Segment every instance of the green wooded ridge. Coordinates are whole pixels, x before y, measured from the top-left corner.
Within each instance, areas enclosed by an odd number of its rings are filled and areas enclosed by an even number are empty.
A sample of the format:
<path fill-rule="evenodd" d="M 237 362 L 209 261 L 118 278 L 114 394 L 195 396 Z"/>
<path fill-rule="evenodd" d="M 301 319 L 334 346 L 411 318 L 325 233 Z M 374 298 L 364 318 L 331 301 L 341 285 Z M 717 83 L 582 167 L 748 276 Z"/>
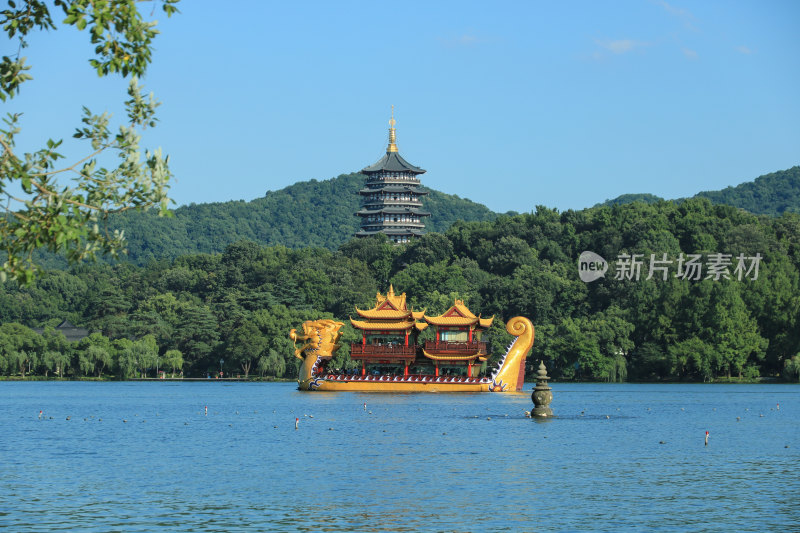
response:
<path fill-rule="evenodd" d="M 268 191 L 264 197 L 250 201 L 238 201 L 190 205 L 177 208 L 172 218 L 159 217 L 155 211 L 130 211 L 117 216 L 112 223 L 112 229 L 123 229 L 127 238 L 128 260 L 140 266 L 153 259 L 169 259 L 192 253 L 222 253 L 227 245 L 242 240 L 249 240 L 267 245 L 283 245 L 291 248 L 322 247 L 334 250 L 349 240 L 359 227 L 360 219 L 352 214 L 360 208 L 358 190 L 363 187 L 365 176 L 357 172 L 322 181 L 313 180 L 294 184 L 278 191 Z M 740 207 L 756 214 L 781 215 L 784 211 L 800 213 L 800 166 L 762 176 L 753 181 L 719 191 L 698 193 L 697 197 L 707 197 L 714 203 Z M 431 194 L 425 198 L 425 207 L 432 215 L 427 224 L 428 231 L 445 232 L 456 220 L 475 221 L 490 221 L 500 215 L 471 200 L 429 189 Z M 652 203 L 662 199 L 650 194 L 634 194 L 607 201 L 608 205 L 638 201 Z"/>
<path fill-rule="evenodd" d="M 318 247 L 334 250 L 350 239 L 359 228 L 361 219 L 353 214 L 360 209 L 359 190 L 363 188 L 366 175 L 353 173 L 322 181 L 313 180 L 294 184 L 281 190 L 267 192 L 263 198 L 253 200 L 189 205 L 176 209 L 172 218 L 159 217 L 155 211 L 130 211 L 120 215 L 112 223 L 114 228 L 124 229 L 128 244 L 128 259 L 136 264 L 143 265 L 149 260 L 171 258 L 192 253 L 212 253 L 223 252 L 228 244 L 242 240 L 249 240 L 267 245 L 283 245 L 291 248 Z M 457 220 L 480 221 L 495 219 L 498 215 L 483 205 L 452 195 L 429 189 L 430 193 L 425 199 L 425 209 L 433 215 L 425 222 L 429 231 L 443 232 Z"/>
<path fill-rule="evenodd" d="M 232 242 L 237 232 L 216 235 L 221 253 L 152 254 L 146 263 L 88 264 L 47 272 L 29 288 L 10 283 L 0 284 L 0 375 L 154 376 L 157 368 L 201 377 L 222 367 L 226 372 L 290 378 L 297 373 L 288 331 L 308 319 L 332 317 L 345 322 L 344 341 L 359 339 L 347 320 L 356 307 L 371 308 L 377 291 L 385 292 L 391 282 L 397 291 L 407 293 L 413 308 L 441 314 L 457 297 L 485 317 L 495 315 L 495 323 L 487 335 L 494 357 L 501 355 L 510 338 L 504 331 L 504 321 L 516 315 L 530 316 L 537 328 L 531 363 L 543 359 L 556 379 L 707 381 L 724 377 L 780 376 L 800 380 L 800 216 L 787 207 L 780 216 L 757 215 L 729 205 L 713 205 L 708 198 L 598 206 L 584 210 L 560 212 L 540 206 L 530 214 L 497 215 L 469 201 L 486 220 L 457 222 L 406 245 L 394 246 L 384 238 L 346 239 L 334 247 L 310 214 L 335 202 L 329 193 L 337 180 L 359 187 L 356 174 L 324 182 L 313 182 L 312 194 L 297 187 L 277 200 L 273 194 L 261 201 L 273 202 L 264 219 L 288 221 L 298 235 L 321 240 L 303 248 L 298 242 L 263 246 L 277 236 Z M 690 280 L 676 277 L 679 254 L 700 254 L 704 263 L 715 253 L 731 254 L 730 278 Z M 587 284 L 579 279 L 577 258 L 584 249 L 598 253 L 611 263 L 605 277 Z M 615 262 L 621 254 L 643 254 L 641 279 L 615 279 Z M 78 343 L 68 343 L 51 329 L 64 319 L 95 332 Z M 751 274 L 739 279 L 734 271 L 738 254 L 762 256 L 757 279 Z M 646 279 L 651 254 L 671 260 L 668 279 Z M 260 201 L 182 207 L 210 213 L 224 205 L 246 206 Z M 345 214 L 328 213 L 331 231 L 346 232 L 337 223 Z M 333 364 L 346 369 L 350 359 L 346 345 Z M 247 224 L 245 210 L 219 223 Z M 797 181 L 798 167 L 773 175 Z M 351 218 L 358 201 L 353 192 L 346 215 Z M 214 238 L 213 228 L 189 239 Z M 445 203 L 440 212 L 464 215 Z M 32 332 L 31 327 L 46 327 L 43 335 Z M 180 221 L 179 213 L 164 226 Z"/>

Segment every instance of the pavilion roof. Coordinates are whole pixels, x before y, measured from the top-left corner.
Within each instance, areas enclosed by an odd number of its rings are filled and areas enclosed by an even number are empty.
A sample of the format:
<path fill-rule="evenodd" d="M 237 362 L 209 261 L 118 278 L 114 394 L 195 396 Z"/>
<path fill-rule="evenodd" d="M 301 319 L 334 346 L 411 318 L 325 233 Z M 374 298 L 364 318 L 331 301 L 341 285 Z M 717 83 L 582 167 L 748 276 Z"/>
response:
<path fill-rule="evenodd" d="M 428 323 L 435 326 L 476 326 L 482 329 L 486 329 L 490 327 L 493 321 L 493 317 L 485 319 L 475 315 L 465 306 L 462 300 L 456 299 L 451 307 L 441 315 L 437 316 L 423 316 L 424 320 Z"/>
<path fill-rule="evenodd" d="M 399 320 L 403 319 L 414 320 L 422 320 L 424 315 L 425 310 L 417 312 L 411 311 L 396 311 L 387 309 L 377 310 L 363 310 L 356 308 L 356 311 L 361 317 L 369 319 L 388 320 Z"/>
<path fill-rule="evenodd" d="M 358 329 L 371 330 L 406 330 L 415 327 L 419 330 L 427 328 L 427 323 L 416 323 L 415 320 L 421 319 L 424 315 L 424 310 L 420 312 L 414 312 L 407 306 L 405 293 L 396 295 L 391 284 L 389 290 L 384 296 L 378 291 L 376 295 L 376 303 L 374 309 L 364 310 L 356 308 L 358 315 L 366 320 L 351 320 L 351 324 Z"/>
<path fill-rule="evenodd" d="M 387 309 L 378 310 L 374 309 L 370 310 L 363 310 L 356 308 L 358 315 L 364 318 L 371 319 L 378 319 L 389 320 L 393 319 L 398 320 L 410 318 L 411 314 L 411 311 Z"/>
<path fill-rule="evenodd" d="M 381 331 L 381 330 L 404 331 L 416 328 L 419 332 L 427 328 L 429 324 L 416 322 L 412 320 L 406 321 L 385 321 L 355 320 L 351 318 L 350 321 L 352 326 L 358 329 L 363 330 Z"/>
<path fill-rule="evenodd" d="M 71 342 L 77 341 L 89 335 L 89 332 L 86 328 L 78 327 L 72 324 L 67 320 L 63 320 L 59 325 L 55 327 L 55 331 L 63 333 L 66 339 Z M 42 334 L 45 328 L 32 328 L 37 333 Z"/>

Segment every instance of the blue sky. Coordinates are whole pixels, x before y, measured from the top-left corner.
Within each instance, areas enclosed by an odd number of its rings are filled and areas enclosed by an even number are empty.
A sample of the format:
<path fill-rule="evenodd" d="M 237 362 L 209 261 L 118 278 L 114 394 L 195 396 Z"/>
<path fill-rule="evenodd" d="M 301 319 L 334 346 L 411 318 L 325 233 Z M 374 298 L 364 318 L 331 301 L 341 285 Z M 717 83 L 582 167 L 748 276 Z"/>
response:
<path fill-rule="evenodd" d="M 531 212 L 537 205 L 576 210 L 625 193 L 649 192 L 669 199 L 734 185 L 800 162 L 800 1 L 727 1 L 421 2 L 296 2 L 183 0 L 180 15 L 160 19 L 154 61 L 143 82 L 162 102 L 159 127 L 146 133 L 142 146 L 165 149 L 176 177 L 170 193 L 177 205 L 256 198 L 302 180 L 331 178 L 372 164 L 385 153 L 390 105 L 395 105 L 399 151 L 408 161 L 429 171 L 422 176 L 424 185 L 480 202 L 497 211 Z M 92 51 L 87 34 L 70 28 L 33 36 L 25 52 L 35 77 L 17 98 L 2 104 L 4 112 L 24 111 L 20 148 L 37 149 L 49 137 L 69 139 L 81 117 L 81 106 L 122 116 L 125 80 L 97 78 L 87 63 Z M 64 152 L 75 157 L 86 149 L 66 139 Z"/>

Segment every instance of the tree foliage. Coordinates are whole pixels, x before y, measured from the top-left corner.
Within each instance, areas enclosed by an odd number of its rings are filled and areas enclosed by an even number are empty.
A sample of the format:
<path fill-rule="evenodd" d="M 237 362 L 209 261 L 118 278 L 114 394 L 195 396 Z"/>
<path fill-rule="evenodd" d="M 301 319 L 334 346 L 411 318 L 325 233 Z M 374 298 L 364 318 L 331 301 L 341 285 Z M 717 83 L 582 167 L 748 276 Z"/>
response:
<path fill-rule="evenodd" d="M 88 143 L 87 155 L 71 164 L 59 161 L 64 157 L 58 152 L 63 140 L 48 139 L 43 147 L 33 152 L 19 153 L 16 148 L 16 139 L 21 130 L 21 112 L 9 112 L 0 131 L 0 192 L 4 197 L 5 214 L 0 219 L 0 242 L 7 258 L 0 270 L 0 279 L 10 278 L 29 284 L 39 268 L 34 259 L 34 251 L 43 250 L 64 255 L 70 263 L 101 254 L 117 255 L 123 248 L 123 233 L 107 228 L 108 217 L 113 213 L 159 206 L 162 214 L 166 213 L 169 172 L 167 158 L 158 150 L 141 152 L 139 130 L 155 127 L 157 103 L 152 94 L 144 96 L 137 80 L 151 61 L 156 22 L 144 20 L 134 0 L 99 2 L 88 0 L 54 0 L 53 7 L 65 16 L 60 24 L 55 23 L 48 4 L 40 0 L 20 0 L 19 6 L 12 0 L 0 14 L 0 24 L 17 52 L 0 60 L 0 99 L 6 101 L 19 93 L 24 82 L 33 78 L 22 52 L 27 46 L 27 37 L 31 32 L 72 26 L 80 31 L 87 30 L 96 53 L 89 61 L 99 76 L 114 74 L 131 77 L 125 103 L 127 119 L 113 134 L 110 114 L 94 114 L 84 106 L 84 117 L 74 136 Z M 163 12 L 170 15 L 176 12 L 176 0 L 161 0 Z M 122 162 L 113 168 L 105 168 L 101 163 L 114 156 Z"/>
<path fill-rule="evenodd" d="M 697 193 L 696 197 L 707 198 L 716 204 L 724 204 L 739 207 L 753 213 L 779 216 L 785 212 L 800 213 L 800 166 L 795 166 L 787 170 L 770 173 L 759 177 L 752 181 L 718 191 L 709 191 Z"/>
<path fill-rule="evenodd" d="M 391 282 L 397 292 L 406 292 L 413 308 L 438 315 L 459 299 L 484 317 L 495 316 L 493 327 L 485 334 L 494 360 L 501 356 L 511 339 L 504 329 L 505 322 L 516 314 L 530 317 L 537 328 L 532 361 L 545 360 L 549 373 L 558 379 L 707 381 L 726 377 L 794 376 L 800 340 L 800 214 L 785 214 L 778 218 L 758 216 L 727 206 L 716 206 L 701 198 L 683 202 L 637 203 L 561 212 L 542 207 L 533 213 L 500 217 L 493 221 L 457 222 L 444 233 L 432 233 L 407 245 L 391 245 L 384 236 L 346 241 L 338 250 L 261 245 L 241 240 L 214 254 L 191 254 L 138 267 L 128 264 L 82 264 L 65 271 L 46 272 L 28 287 L 9 282 L 0 287 L 0 372 L 11 375 L 56 373 L 68 376 L 87 374 L 153 377 L 158 366 L 196 377 L 218 372 L 221 358 L 226 375 L 239 373 L 288 378 L 296 376 L 297 362 L 287 332 L 309 319 L 334 318 L 342 321 L 344 344 L 330 368 L 351 368 L 347 343 L 358 338 L 346 317 L 373 304 L 376 291 L 385 292 Z M 616 279 L 613 262 L 619 254 L 641 254 L 643 258 L 716 253 L 762 255 L 758 278 L 677 279 L 675 263 L 667 278 L 647 276 L 647 263 L 638 279 Z M 593 250 L 613 263 L 604 277 L 588 284 L 578 277 L 577 258 L 583 250 Z M 76 344 L 67 343 L 51 329 L 65 318 L 96 333 Z M 87 353 L 89 345 L 100 347 L 112 357 L 109 364 L 97 350 Z M 54 362 L 52 353 L 67 352 L 65 363 Z M 27 326 L 44 328 L 42 335 L 31 332 Z"/>
<path fill-rule="evenodd" d="M 173 259 L 181 255 L 201 253 L 220 253 L 233 243 L 246 240 L 272 246 L 281 245 L 291 248 L 318 247 L 334 250 L 350 240 L 359 227 L 360 219 L 353 214 L 359 210 L 359 189 L 363 188 L 365 175 L 354 173 L 342 175 L 328 180 L 300 182 L 277 191 L 267 191 L 264 197 L 249 201 L 233 201 L 182 206 L 174 210 L 174 217 L 164 218 L 150 211 L 128 211 L 111 218 L 110 228 L 124 232 L 127 240 L 127 260 L 143 266 L 152 260 Z M 497 215 L 483 205 L 451 195 L 431 190 L 425 201 L 425 209 L 433 214 L 426 222 L 426 230 L 443 233 L 455 220 L 493 220 Z"/>

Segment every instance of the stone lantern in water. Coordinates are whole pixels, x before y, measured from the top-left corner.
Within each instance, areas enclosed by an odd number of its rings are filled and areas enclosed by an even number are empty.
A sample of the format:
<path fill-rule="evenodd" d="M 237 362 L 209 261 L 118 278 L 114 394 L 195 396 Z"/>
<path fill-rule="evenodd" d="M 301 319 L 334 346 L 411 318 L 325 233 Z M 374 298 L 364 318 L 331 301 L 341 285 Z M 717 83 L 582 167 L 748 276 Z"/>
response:
<path fill-rule="evenodd" d="M 547 375 L 546 368 L 541 360 L 537 374 L 536 383 L 531 397 L 535 406 L 531 414 L 532 418 L 538 418 L 553 417 L 553 412 L 549 406 L 553 398 L 552 390 L 546 382 L 550 379 Z"/>

